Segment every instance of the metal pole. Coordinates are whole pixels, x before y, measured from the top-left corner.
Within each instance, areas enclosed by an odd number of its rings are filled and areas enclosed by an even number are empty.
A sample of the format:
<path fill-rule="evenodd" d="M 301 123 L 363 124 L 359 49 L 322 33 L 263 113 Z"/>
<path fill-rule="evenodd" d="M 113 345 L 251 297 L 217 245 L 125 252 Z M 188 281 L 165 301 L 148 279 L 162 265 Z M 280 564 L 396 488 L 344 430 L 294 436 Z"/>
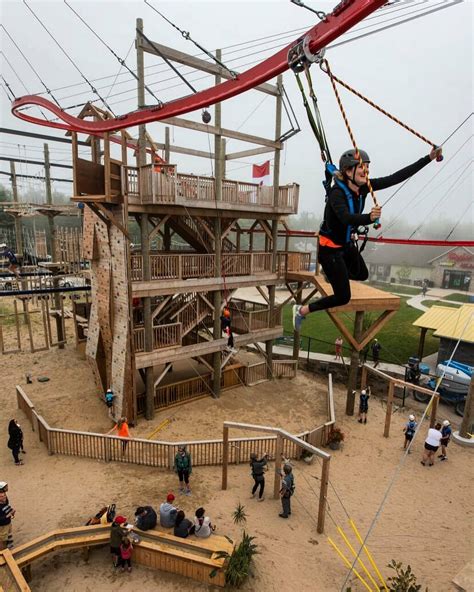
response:
<path fill-rule="evenodd" d="M 359 352 L 352 347 L 351 354 L 351 361 L 348 382 L 346 405 L 346 415 L 354 415 L 355 396 L 354 392 L 357 386 L 357 380 L 359 365 Z M 355 315 L 354 330 L 354 336 L 356 341 L 359 342 L 363 329 L 364 311 L 357 311 Z"/>

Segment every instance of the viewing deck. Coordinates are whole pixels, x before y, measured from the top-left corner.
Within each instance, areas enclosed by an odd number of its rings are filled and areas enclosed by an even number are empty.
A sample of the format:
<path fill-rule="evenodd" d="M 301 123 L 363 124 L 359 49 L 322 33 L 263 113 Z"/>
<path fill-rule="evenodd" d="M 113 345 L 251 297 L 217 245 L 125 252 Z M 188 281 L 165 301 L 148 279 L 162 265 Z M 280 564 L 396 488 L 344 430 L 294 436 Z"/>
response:
<path fill-rule="evenodd" d="M 274 206 L 273 186 L 262 186 L 257 183 L 251 183 L 224 179 L 222 183 L 222 199 L 216 203 L 215 178 L 189 174 L 177 173 L 176 165 L 161 165 L 157 167 L 150 164 L 141 168 L 126 166 L 122 167 L 123 194 L 128 197 L 128 202 L 131 212 L 134 205 L 179 205 L 189 208 L 196 207 L 213 209 L 246 210 L 262 213 L 295 214 L 298 210 L 299 184 L 292 184 L 279 187 L 277 207 Z"/>

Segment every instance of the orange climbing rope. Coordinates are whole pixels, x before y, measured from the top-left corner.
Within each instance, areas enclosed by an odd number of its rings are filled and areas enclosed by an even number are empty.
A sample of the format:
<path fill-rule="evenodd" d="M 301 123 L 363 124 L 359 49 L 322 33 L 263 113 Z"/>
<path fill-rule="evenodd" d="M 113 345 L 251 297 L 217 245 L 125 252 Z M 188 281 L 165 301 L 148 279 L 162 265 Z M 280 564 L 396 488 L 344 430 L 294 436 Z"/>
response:
<path fill-rule="evenodd" d="M 325 58 L 320 65 L 322 69 L 323 63 L 326 68 L 325 72 L 329 75 L 338 104 L 354 149 L 356 152 L 356 158 L 359 157 L 359 162 L 364 172 L 367 184 L 375 206 L 379 207 L 372 185 L 370 181 L 367 168 L 361 157 L 357 144 L 340 97 L 329 64 Z"/>
<path fill-rule="evenodd" d="M 323 60 L 321 64 L 321 68 L 330 78 L 337 96 L 337 91 L 334 83 L 336 82 L 380 112 L 399 125 L 429 145 L 433 148 L 437 148 L 436 144 L 424 136 L 378 105 L 366 97 L 346 83 L 334 75 L 331 70 L 327 61 L 328 60 Z"/>

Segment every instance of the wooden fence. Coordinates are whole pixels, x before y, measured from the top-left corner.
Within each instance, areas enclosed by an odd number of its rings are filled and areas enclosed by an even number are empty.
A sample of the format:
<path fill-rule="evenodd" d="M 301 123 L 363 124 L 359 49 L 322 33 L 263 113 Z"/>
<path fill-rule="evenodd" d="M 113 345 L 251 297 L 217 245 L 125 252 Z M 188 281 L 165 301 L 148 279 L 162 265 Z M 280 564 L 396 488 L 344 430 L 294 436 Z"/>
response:
<path fill-rule="evenodd" d="M 199 176 L 188 174 L 178 173 L 175 165 L 158 165 L 148 164 L 140 169 L 130 166 L 124 166 L 122 177 L 124 184 L 122 191 L 134 203 L 174 203 L 185 204 L 189 202 L 216 202 L 215 177 Z M 261 186 L 260 184 L 224 179 L 222 183 L 222 202 L 243 206 L 262 206 L 273 207 L 274 203 L 273 186 Z M 298 213 L 299 185 L 294 183 L 284 186 L 280 186 L 278 190 L 278 207 L 286 209 L 290 213 Z"/>
<path fill-rule="evenodd" d="M 181 321 L 177 323 L 173 323 L 160 325 L 153 327 L 153 349 L 160 349 L 177 345 L 181 345 L 182 335 L 182 326 Z M 144 344 L 144 336 L 145 332 L 144 327 L 138 327 L 133 330 L 135 353 L 145 351 Z"/>
<path fill-rule="evenodd" d="M 45 444 L 49 453 L 88 458 L 109 462 L 113 461 L 125 463 L 172 469 L 175 456 L 179 445 L 185 445 L 191 454 L 195 466 L 221 465 L 223 457 L 223 439 L 210 440 L 175 442 L 157 441 L 135 438 L 124 440 L 116 436 L 55 428 L 50 427 L 44 418 L 38 414 L 23 388 L 17 385 L 16 390 L 18 408 L 24 412 L 39 440 Z M 250 453 L 255 451 L 258 455 L 267 452 L 272 460 L 276 456 L 276 436 L 269 435 L 261 437 L 252 437 L 234 438 L 230 440 L 229 462 L 234 463 L 248 462 Z M 331 426 L 335 423 L 332 380 L 330 375 L 327 393 L 328 419 L 323 425 L 296 435 L 314 446 L 325 446 Z M 294 442 L 285 440 L 283 454 L 288 458 L 298 458 L 302 452 Z"/>

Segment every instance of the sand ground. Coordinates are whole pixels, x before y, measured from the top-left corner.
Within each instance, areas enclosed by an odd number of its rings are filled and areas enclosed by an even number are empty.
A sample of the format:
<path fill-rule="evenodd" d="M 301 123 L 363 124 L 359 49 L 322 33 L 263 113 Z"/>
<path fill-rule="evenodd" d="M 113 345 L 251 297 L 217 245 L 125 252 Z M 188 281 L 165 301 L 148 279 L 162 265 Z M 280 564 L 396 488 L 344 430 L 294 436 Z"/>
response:
<path fill-rule="evenodd" d="M 365 535 L 397 469 L 401 469 L 369 539 L 369 547 L 385 575 L 390 573 L 384 566 L 393 558 L 411 565 L 419 580 L 433 592 L 456 590 L 450 580 L 472 557 L 472 452 L 451 443 L 448 462 L 438 462 L 430 468 L 419 465 L 426 424 L 402 466 L 403 422 L 415 405 L 393 414 L 391 438 L 382 438 L 385 411 L 381 400 L 371 400 L 368 425 L 358 424 L 355 417 L 345 417 L 345 388 L 336 384 L 336 415 L 346 437 L 343 449 L 332 453 L 326 534 L 339 541 L 336 524 L 349 533 L 348 514 Z M 21 544 L 54 528 L 81 525 L 104 504 L 115 502 L 120 512 L 131 518 L 137 504 L 159 505 L 168 491 L 176 488 L 175 476 L 167 470 L 59 456 L 49 456 L 16 406 L 15 384 L 21 384 L 51 426 L 102 432 L 111 427 L 104 404 L 98 399 L 89 366 L 72 345 L 63 350 L 3 355 L 0 390 L 0 423 L 5 445 L 0 447 L 1 479 L 10 482 L 9 499 L 18 512 L 14 522 L 15 542 Z M 297 489 L 292 501 L 294 514 L 286 521 L 278 518 L 279 502 L 268 497 L 262 504 L 248 498 L 251 482 L 247 465 L 230 467 L 228 491 L 220 491 L 220 467 L 195 468 L 192 497 L 179 497 L 178 504 L 190 515 L 200 504 L 206 507 L 220 533 L 237 540 L 241 530 L 232 523 L 231 514 L 237 503 L 242 501 L 248 514 L 247 531 L 256 537 L 259 550 L 253 574 L 243 589 L 247 591 L 269 592 L 290 586 L 302 592 L 333 592 L 340 591 L 348 571 L 328 543 L 326 536 L 315 533 L 321 469 L 318 461 L 311 465 L 296 461 L 294 469 Z M 226 391 L 218 402 L 208 398 L 158 414 L 153 422 L 141 421 L 131 433 L 144 438 L 167 416 L 172 420 L 160 434 L 162 440 L 220 438 L 223 419 L 280 426 L 295 433 L 323 422 L 326 379 L 301 372 L 297 378 Z M 132 590 L 172 592 L 180 590 L 201 591 L 214 589 L 187 579 L 138 567 L 132 574 L 115 574 L 109 564 L 108 549 L 94 550 L 87 565 L 78 553 L 64 553 L 33 567 L 32 589 L 39 592 L 71 592 Z M 6 444 L 9 418 L 18 416 L 24 429 L 27 454 L 23 467 L 15 467 Z M 440 415 L 457 421 L 449 408 L 441 406 Z M 32 372 L 35 383 L 25 386 L 25 372 Z M 50 382 L 37 383 L 37 376 L 48 375 Z M 353 591 L 365 589 L 355 581 Z M 267 480 L 270 489 L 272 471 Z"/>

